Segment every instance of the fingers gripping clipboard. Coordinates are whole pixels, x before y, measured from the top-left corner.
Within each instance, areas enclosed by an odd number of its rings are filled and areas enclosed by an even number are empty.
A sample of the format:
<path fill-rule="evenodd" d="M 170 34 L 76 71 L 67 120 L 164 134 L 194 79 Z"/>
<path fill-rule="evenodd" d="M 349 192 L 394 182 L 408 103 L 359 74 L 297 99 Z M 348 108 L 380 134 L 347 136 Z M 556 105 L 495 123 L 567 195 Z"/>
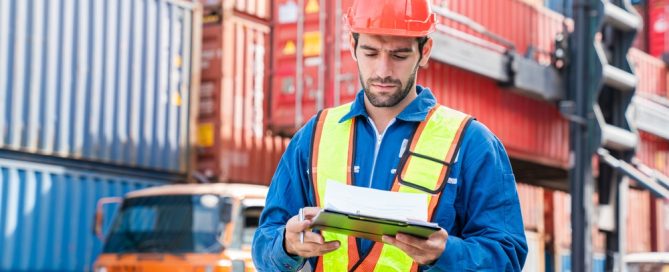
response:
<path fill-rule="evenodd" d="M 382 235 L 394 236 L 398 233 L 403 233 L 422 238 L 427 238 L 435 232 L 441 229 L 436 223 L 409 220 L 405 221 L 401 221 L 393 219 L 387 219 L 363 215 L 344 212 L 326 208 L 320 211 L 312 220 L 311 228 L 323 230 L 367 239 L 380 242 Z"/>

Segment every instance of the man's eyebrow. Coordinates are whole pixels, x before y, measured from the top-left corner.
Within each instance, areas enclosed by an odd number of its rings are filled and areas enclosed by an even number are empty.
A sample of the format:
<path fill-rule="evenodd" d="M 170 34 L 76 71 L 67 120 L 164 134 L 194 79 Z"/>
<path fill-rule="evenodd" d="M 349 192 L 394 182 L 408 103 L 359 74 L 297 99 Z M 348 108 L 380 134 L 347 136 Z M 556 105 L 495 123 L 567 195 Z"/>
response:
<path fill-rule="evenodd" d="M 391 53 L 409 53 L 413 52 L 413 49 L 411 48 L 400 48 L 392 50 L 388 51 Z M 380 50 L 376 48 L 371 46 L 365 45 L 360 45 L 360 48 L 366 50 L 378 51 Z"/>
<path fill-rule="evenodd" d="M 361 45 L 360 48 L 367 50 L 371 50 L 378 51 L 378 49 L 367 45 Z"/>
<path fill-rule="evenodd" d="M 399 49 L 390 50 L 391 53 L 408 53 L 413 52 L 412 48 L 397 48 Z"/>

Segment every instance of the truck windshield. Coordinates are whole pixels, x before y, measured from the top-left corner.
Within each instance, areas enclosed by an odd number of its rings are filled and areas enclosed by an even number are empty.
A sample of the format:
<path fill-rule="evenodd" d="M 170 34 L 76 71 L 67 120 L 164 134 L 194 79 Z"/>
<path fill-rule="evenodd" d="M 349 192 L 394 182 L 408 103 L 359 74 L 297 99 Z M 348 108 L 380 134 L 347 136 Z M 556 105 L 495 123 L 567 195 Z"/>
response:
<path fill-rule="evenodd" d="M 170 195 L 130 198 L 125 200 L 117 217 L 111 229 L 103 250 L 106 253 L 145 253 L 149 252 L 172 253 L 196 253 L 221 252 L 223 248 L 221 235 L 224 231 L 225 223 L 221 221 L 221 207 L 220 202 L 229 200 L 215 195 Z"/>

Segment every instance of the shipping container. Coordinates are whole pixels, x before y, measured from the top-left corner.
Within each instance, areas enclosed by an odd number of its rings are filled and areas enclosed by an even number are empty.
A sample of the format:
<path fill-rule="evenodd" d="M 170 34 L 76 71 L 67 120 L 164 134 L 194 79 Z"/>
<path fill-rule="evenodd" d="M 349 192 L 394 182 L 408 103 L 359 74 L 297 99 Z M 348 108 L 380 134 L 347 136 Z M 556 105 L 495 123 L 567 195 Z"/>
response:
<path fill-rule="evenodd" d="M 545 249 L 546 245 L 545 240 L 545 235 L 541 233 L 526 231 L 525 234 L 527 242 L 528 248 L 528 254 L 522 271 L 526 272 L 530 272 L 545 271 L 546 264 L 545 259 Z"/>
<path fill-rule="evenodd" d="M 214 20 L 220 20 L 222 15 L 221 11 L 227 11 L 232 13 L 232 14 L 245 16 L 259 20 L 267 21 L 271 20 L 272 12 L 271 0 L 235 0 L 231 1 L 219 0 L 196 0 L 203 5 L 205 12 L 204 23 L 210 23 Z"/>
<path fill-rule="evenodd" d="M 637 33 L 634 41 L 632 46 L 635 48 L 640 50 L 644 52 L 648 52 L 648 34 L 649 22 L 648 3 L 645 1 L 637 4 L 634 4 L 634 8 L 641 18 L 642 22 L 642 28 Z"/>
<path fill-rule="evenodd" d="M 198 117 L 197 169 L 213 180 L 224 182 L 237 182 L 268 185 L 279 160 L 288 143 L 289 139 L 271 135 L 266 129 L 266 121 L 269 91 L 269 80 L 271 73 L 270 60 L 273 53 L 270 46 L 270 21 L 265 20 L 269 15 L 260 16 L 256 13 L 247 13 L 237 5 L 231 6 L 224 4 L 225 6 L 207 5 L 202 38 L 202 76 L 200 102 Z M 220 17 L 211 18 L 212 14 Z"/>
<path fill-rule="evenodd" d="M 185 174 L 189 169 L 192 157 L 190 132 L 195 129 L 194 118 L 199 78 L 199 23 L 201 12 L 199 4 L 173 0 L 66 1 L 26 0 L 26 1 L 0 1 L 0 113 L 0 149 L 11 150 Z"/>
<path fill-rule="evenodd" d="M 519 54 L 526 54 L 530 49 L 533 53 L 528 55 L 544 63 L 550 63 L 549 52 L 553 51 L 556 35 L 567 29 L 571 29 L 572 20 L 543 6 L 530 3 L 520 0 L 499 0 L 495 1 L 481 0 L 466 0 L 444 1 L 434 0 L 437 5 L 447 8 L 451 11 L 467 17 L 486 28 L 488 32 L 493 33 L 511 42 Z M 489 37 L 482 35 L 462 24 L 442 17 L 439 21 L 445 25 L 483 39 L 492 41 Z"/>
<path fill-rule="evenodd" d="M 639 131 L 640 141 L 635 155 L 640 161 L 642 163 L 649 167 L 653 168 L 661 173 L 665 175 L 669 175 L 669 142 L 667 140 L 646 132 Z"/>
<path fill-rule="evenodd" d="M 566 168 L 568 157 L 568 141 L 569 131 L 568 124 L 561 116 L 557 107 L 553 105 L 516 94 L 503 89 L 493 80 L 456 68 L 437 62 L 432 62 L 427 69 L 419 70 L 417 82 L 431 88 L 439 102 L 452 108 L 466 112 L 472 115 L 488 127 L 500 138 L 511 157 L 536 162 L 555 167 Z"/>
<path fill-rule="evenodd" d="M 517 190 L 520 202 L 524 226 L 526 230 L 538 233 L 543 234 L 545 230 L 544 223 L 544 189 L 540 187 L 530 185 L 522 183 L 517 183 Z"/>
<path fill-rule="evenodd" d="M 0 271 L 90 271 L 94 260 L 101 251 L 102 243 L 93 233 L 92 226 L 97 201 L 101 198 L 123 196 L 126 192 L 164 183 L 166 181 L 158 177 L 150 178 L 139 176 L 140 171 L 128 171 L 122 172 L 88 168 L 82 168 L 80 163 L 58 164 L 48 164 L 19 160 L 0 158 L 0 234 Z M 105 230 L 109 227 L 114 211 L 110 210 L 107 214 Z"/>
<path fill-rule="evenodd" d="M 360 87 L 356 65 L 350 56 L 348 33 L 343 27 L 333 28 L 319 17 L 319 9 L 309 9 L 309 5 L 318 1 L 304 1 L 304 22 L 297 21 L 298 7 L 294 0 L 280 0 L 275 3 L 275 31 L 274 47 L 277 55 L 274 59 L 269 126 L 273 130 L 285 134 L 290 134 L 321 108 L 331 106 L 352 100 Z M 500 87 L 495 81 L 434 61 L 427 68 L 420 70 L 418 84 L 431 88 L 440 103 L 471 114 L 487 125 L 501 138 L 512 157 L 532 161 L 559 168 L 566 168 L 568 153 L 568 124 L 561 116 L 557 107 L 509 92 Z M 546 52 L 552 51 L 554 36 L 563 29 L 563 23 L 570 24 L 569 20 L 543 7 L 518 0 L 509 0 L 488 2 L 478 1 L 435 1 L 438 5 L 447 7 L 453 11 L 469 17 L 496 33 L 513 42 L 520 53 L 532 48 L 535 53 L 530 56 L 543 63 L 550 63 L 550 57 Z M 445 18 L 440 18 L 444 25 L 484 39 L 490 39 Z M 329 1 L 335 5 L 331 10 L 345 11 L 351 1 Z M 303 43 L 302 50 L 298 50 L 298 33 L 301 29 Z M 341 16 L 335 16 L 338 24 Z M 298 28 L 303 23 L 304 29 Z M 328 72 L 335 70 L 334 75 Z"/>
<path fill-rule="evenodd" d="M 571 272 L 571 254 L 569 250 L 563 250 L 553 254 L 549 254 L 555 264 L 551 267 L 547 267 L 546 271 L 567 272 Z M 595 253 L 593 257 L 592 268 L 592 272 L 602 272 L 606 271 L 606 255 L 599 253 Z"/>
<path fill-rule="evenodd" d="M 648 0 L 648 11 L 649 15 L 648 28 L 648 42 L 649 52 L 652 56 L 659 57 L 664 53 L 669 51 L 668 45 L 669 39 L 669 0 Z"/>
<path fill-rule="evenodd" d="M 651 241 L 652 247 L 651 246 L 652 251 L 657 252 L 669 252 L 669 200 L 663 199 L 658 199 L 652 198 L 651 213 L 653 214 L 651 224 L 651 228 L 652 237 Z"/>
<path fill-rule="evenodd" d="M 561 191 L 549 191 L 545 201 L 547 202 L 551 209 L 547 209 L 546 216 L 546 222 L 551 225 L 547 227 L 548 231 L 547 234 L 551 236 L 552 240 L 550 241 L 553 246 L 552 251 L 553 253 L 572 248 L 571 247 L 571 237 L 572 233 L 571 224 L 571 198 L 569 194 Z M 605 235 L 599 231 L 597 226 L 593 225 L 591 236 L 593 237 L 593 251 L 597 253 L 601 253 L 605 252 L 606 240 Z M 593 202 L 597 203 L 597 198 L 595 195 Z M 596 222 L 591 222 L 592 224 L 596 224 Z"/>
<path fill-rule="evenodd" d="M 360 88 L 357 67 L 351 55 L 349 43 L 349 34 L 341 18 L 351 4 L 352 0 L 325 1 L 321 0 L 276 0 L 274 4 L 275 10 L 273 49 L 275 53 L 273 60 L 273 71 L 271 99 L 270 129 L 281 134 L 291 135 L 321 109 L 352 101 Z"/>
<path fill-rule="evenodd" d="M 626 252 L 630 253 L 643 252 L 647 252 L 651 251 L 651 213 L 650 209 L 651 201 L 650 193 L 647 191 L 630 188 L 628 192 L 627 211 L 627 217 L 626 248 Z"/>
<path fill-rule="evenodd" d="M 668 71 L 665 63 L 661 60 L 632 47 L 628 53 L 628 57 L 638 79 L 638 84 L 635 95 L 652 99 L 652 95 L 666 97 L 667 93 L 667 73 Z"/>

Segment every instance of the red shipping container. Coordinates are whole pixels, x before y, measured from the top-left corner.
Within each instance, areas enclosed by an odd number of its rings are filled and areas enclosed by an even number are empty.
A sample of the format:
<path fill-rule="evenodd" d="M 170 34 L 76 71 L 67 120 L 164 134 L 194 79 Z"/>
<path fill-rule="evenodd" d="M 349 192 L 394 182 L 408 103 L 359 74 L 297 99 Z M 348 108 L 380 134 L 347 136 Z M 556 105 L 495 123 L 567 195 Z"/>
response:
<path fill-rule="evenodd" d="M 359 82 L 356 65 L 350 54 L 348 34 L 340 16 L 331 16 L 332 13 L 345 12 L 344 7 L 350 6 L 351 0 L 337 1 L 325 1 L 325 6 L 321 7 L 321 0 L 305 0 L 302 8 L 303 22 L 298 21 L 300 9 L 296 0 L 278 0 L 274 2 L 275 10 L 274 37 L 273 47 L 275 54 L 273 58 L 274 71 L 272 81 L 270 124 L 272 130 L 285 134 L 291 134 L 322 108 L 342 104 L 353 100 L 359 88 Z M 303 50 L 297 50 L 301 41 Z M 298 101 L 297 94 L 301 94 L 302 98 Z"/>
<path fill-rule="evenodd" d="M 570 249 L 572 232 L 571 225 L 571 198 L 569 194 L 559 191 L 553 191 L 546 194 L 546 199 L 551 206 L 552 204 L 552 209 L 547 210 L 547 222 L 549 231 L 548 234 L 552 236 L 553 253 L 559 253 Z M 606 242 L 604 233 L 598 231 L 597 226 L 593 225 L 592 232 L 594 252 L 599 253 L 604 253 Z M 597 202 L 596 196 L 592 201 Z M 591 223 L 596 224 L 596 222 Z"/>
<path fill-rule="evenodd" d="M 651 224 L 652 232 L 652 237 L 651 241 L 652 247 L 652 251 L 665 252 L 669 252 L 669 200 L 657 199 L 653 198 L 652 201 L 651 211 L 653 215 Z"/>
<path fill-rule="evenodd" d="M 655 169 L 664 174 L 669 176 L 669 141 L 646 132 L 640 131 L 640 139 L 639 146 L 636 153 L 636 157 L 645 165 Z"/>
<path fill-rule="evenodd" d="M 517 183 L 517 187 L 521 208 L 524 226 L 526 230 L 538 233 L 543 234 L 545 230 L 544 223 L 544 189 L 540 187 L 530 185 L 522 183 Z"/>
<path fill-rule="evenodd" d="M 626 239 L 627 245 L 627 252 L 649 252 L 651 249 L 651 222 L 650 207 L 651 201 L 649 192 L 642 190 L 634 189 L 630 188 L 628 192 L 627 223 L 627 235 Z"/>
<path fill-rule="evenodd" d="M 648 4 L 644 2 L 645 3 L 634 4 L 634 8 L 641 18 L 643 23 L 642 29 L 638 32 L 633 43 L 633 47 L 645 52 L 648 52 L 648 32 L 649 24 Z"/>
<path fill-rule="evenodd" d="M 243 16 L 247 18 L 252 18 L 267 21 L 271 21 L 272 11 L 271 0 L 235 0 L 231 1 L 219 0 L 198 0 L 208 12 L 205 12 L 205 17 L 204 24 L 213 22 L 211 18 L 212 16 L 217 17 L 216 20 L 221 20 L 218 16 L 223 14 L 223 11 L 231 12 L 235 16 Z"/>
<path fill-rule="evenodd" d="M 566 168 L 568 157 L 568 140 L 569 132 L 568 123 L 563 119 L 555 106 L 510 92 L 498 86 L 496 82 L 490 79 L 456 68 L 437 62 L 431 62 L 428 69 L 422 69 L 419 73 L 417 82 L 431 88 L 440 103 L 471 114 L 486 125 L 501 139 L 510 156 L 559 168 Z"/>
<path fill-rule="evenodd" d="M 288 139 L 269 135 L 265 129 L 266 123 L 265 119 L 269 86 L 270 56 L 270 21 L 259 20 L 260 9 L 255 8 L 249 3 L 243 6 L 237 5 L 227 7 L 211 6 L 207 8 L 214 13 L 232 15 L 220 17 L 220 21 L 214 20 L 205 26 L 203 32 L 203 56 L 201 92 L 201 102 L 199 110 L 198 147 L 198 170 L 208 176 L 222 182 L 239 182 L 257 184 L 269 184 L 277 164 L 288 143 Z M 251 14 L 240 13 L 241 7 L 256 12 Z"/>
<path fill-rule="evenodd" d="M 667 96 L 667 68 L 663 61 L 634 48 L 628 52 L 628 57 L 635 70 L 638 80 L 638 84 L 636 94 L 641 96 L 648 97 L 652 95 L 663 96 Z"/>
<path fill-rule="evenodd" d="M 668 52 L 669 50 L 667 42 L 669 41 L 669 0 L 648 0 L 648 11 L 649 15 L 648 30 L 648 41 L 649 51 L 651 55 L 657 57 L 661 56 L 664 52 Z"/>
<path fill-rule="evenodd" d="M 484 0 L 458 0 L 446 1 L 434 0 L 435 5 L 440 6 L 467 17 L 483 26 L 490 32 L 500 36 L 514 44 L 517 52 L 524 53 L 532 46 L 540 55 L 534 56 L 543 62 L 550 62 L 550 56 L 544 53 L 553 51 L 556 34 L 563 31 L 563 24 L 570 28 L 573 24 L 572 20 L 543 6 L 520 0 L 498 0 L 494 1 Z M 442 17 L 440 20 L 443 24 L 483 39 L 491 41 L 488 37 L 484 36 L 461 24 Z"/>

